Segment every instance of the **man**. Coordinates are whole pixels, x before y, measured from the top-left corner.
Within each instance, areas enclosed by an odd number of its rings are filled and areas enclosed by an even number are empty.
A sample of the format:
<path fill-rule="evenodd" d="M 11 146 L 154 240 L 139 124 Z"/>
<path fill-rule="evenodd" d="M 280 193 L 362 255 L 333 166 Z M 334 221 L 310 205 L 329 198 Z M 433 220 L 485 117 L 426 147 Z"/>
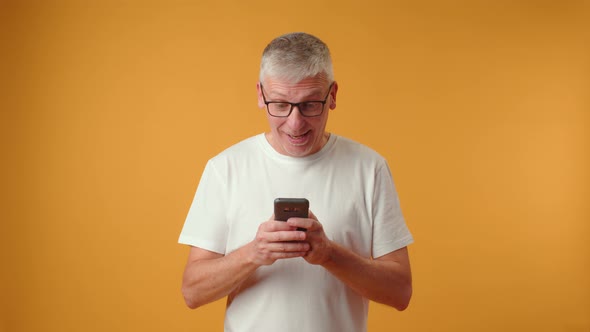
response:
<path fill-rule="evenodd" d="M 316 37 L 303 33 L 292 33 L 274 39 L 263 52 L 258 86 L 258 107 L 266 109 L 270 128 L 268 132 L 247 139 L 222 152 L 207 163 L 179 240 L 191 247 L 184 275 L 182 290 L 187 306 L 195 308 L 228 295 L 225 323 L 225 331 L 335 331 L 365 331 L 369 299 L 403 310 L 407 307 L 412 293 L 410 265 L 406 246 L 413 241 L 400 211 L 398 199 L 386 161 L 374 151 L 360 144 L 327 132 L 325 128 L 330 110 L 335 109 L 338 85 L 334 80 L 330 54 L 326 45 Z M 279 197 L 306 197 L 310 203 L 310 218 L 292 218 L 285 222 L 273 220 L 273 200 Z"/>

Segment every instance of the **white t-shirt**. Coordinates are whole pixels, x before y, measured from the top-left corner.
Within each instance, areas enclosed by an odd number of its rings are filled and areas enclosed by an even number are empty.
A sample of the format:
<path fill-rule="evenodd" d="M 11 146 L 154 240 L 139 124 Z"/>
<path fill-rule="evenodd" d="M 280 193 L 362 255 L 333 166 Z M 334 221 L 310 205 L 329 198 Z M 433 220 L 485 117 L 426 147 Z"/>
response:
<path fill-rule="evenodd" d="M 345 138 L 332 134 L 327 143 L 320 151 L 307 157 L 297 158 L 281 155 L 270 146 L 263 133 L 245 140 L 225 150 L 207 163 L 179 239 L 180 243 L 197 247 L 222 254 L 227 254 L 253 240 L 259 225 L 272 217 L 274 199 L 280 197 L 308 198 L 311 209 L 322 225 L 328 238 L 364 257 L 376 258 L 409 245 L 413 240 L 401 213 L 398 198 L 386 160 L 369 148 Z M 357 294 L 322 267 L 310 264 L 301 258 L 277 260 L 273 265 L 258 268 L 254 274 L 229 296 L 225 322 L 225 331 L 289 331 L 321 332 L 366 331 L 368 300 Z"/>

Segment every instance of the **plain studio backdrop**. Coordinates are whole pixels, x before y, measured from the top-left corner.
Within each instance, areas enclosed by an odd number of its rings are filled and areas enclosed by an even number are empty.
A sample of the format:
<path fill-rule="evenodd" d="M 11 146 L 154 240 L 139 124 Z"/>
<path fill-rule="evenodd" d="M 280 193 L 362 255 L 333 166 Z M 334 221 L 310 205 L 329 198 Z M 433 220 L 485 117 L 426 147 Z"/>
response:
<path fill-rule="evenodd" d="M 221 331 L 225 300 L 191 311 L 184 306 L 179 287 L 188 249 L 176 242 L 206 160 L 230 145 L 267 129 L 264 111 L 257 108 L 255 88 L 261 51 L 271 39 L 286 32 L 307 31 L 326 41 L 331 49 L 339 88 L 338 107 L 330 113 L 329 130 L 365 144 L 380 152 L 390 163 L 408 225 L 417 240 L 410 248 L 414 279 L 414 298 L 405 313 L 374 303 L 370 304 L 369 331 L 590 331 L 590 7 L 588 1 L 260 1 L 78 0 L 0 1 L 0 138 L 2 161 L 0 312 L 0 331 Z"/>

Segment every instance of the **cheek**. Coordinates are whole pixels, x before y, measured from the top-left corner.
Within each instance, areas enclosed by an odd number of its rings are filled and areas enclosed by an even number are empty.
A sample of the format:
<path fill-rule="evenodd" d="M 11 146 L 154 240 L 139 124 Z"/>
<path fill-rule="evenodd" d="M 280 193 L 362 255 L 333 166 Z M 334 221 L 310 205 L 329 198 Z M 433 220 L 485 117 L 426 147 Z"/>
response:
<path fill-rule="evenodd" d="M 267 114 L 267 119 L 270 126 L 271 130 L 275 130 L 281 126 L 284 121 L 275 117 L 273 117 Z"/>
<path fill-rule="evenodd" d="M 321 118 L 322 119 L 318 121 L 315 126 L 319 129 L 325 128 L 328 119 L 327 118 L 327 114 L 326 116 Z"/>

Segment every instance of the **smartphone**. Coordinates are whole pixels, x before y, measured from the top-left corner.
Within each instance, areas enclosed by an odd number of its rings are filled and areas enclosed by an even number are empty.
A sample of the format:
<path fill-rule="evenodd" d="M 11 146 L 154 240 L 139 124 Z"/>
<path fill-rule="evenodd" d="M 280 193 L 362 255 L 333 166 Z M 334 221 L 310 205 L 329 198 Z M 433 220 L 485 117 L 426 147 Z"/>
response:
<path fill-rule="evenodd" d="M 276 198 L 274 201 L 274 210 L 275 220 L 282 221 L 286 221 L 292 217 L 304 218 L 308 218 L 309 214 L 309 201 L 304 198 Z M 307 229 L 302 228 L 297 229 L 304 231 Z"/>

